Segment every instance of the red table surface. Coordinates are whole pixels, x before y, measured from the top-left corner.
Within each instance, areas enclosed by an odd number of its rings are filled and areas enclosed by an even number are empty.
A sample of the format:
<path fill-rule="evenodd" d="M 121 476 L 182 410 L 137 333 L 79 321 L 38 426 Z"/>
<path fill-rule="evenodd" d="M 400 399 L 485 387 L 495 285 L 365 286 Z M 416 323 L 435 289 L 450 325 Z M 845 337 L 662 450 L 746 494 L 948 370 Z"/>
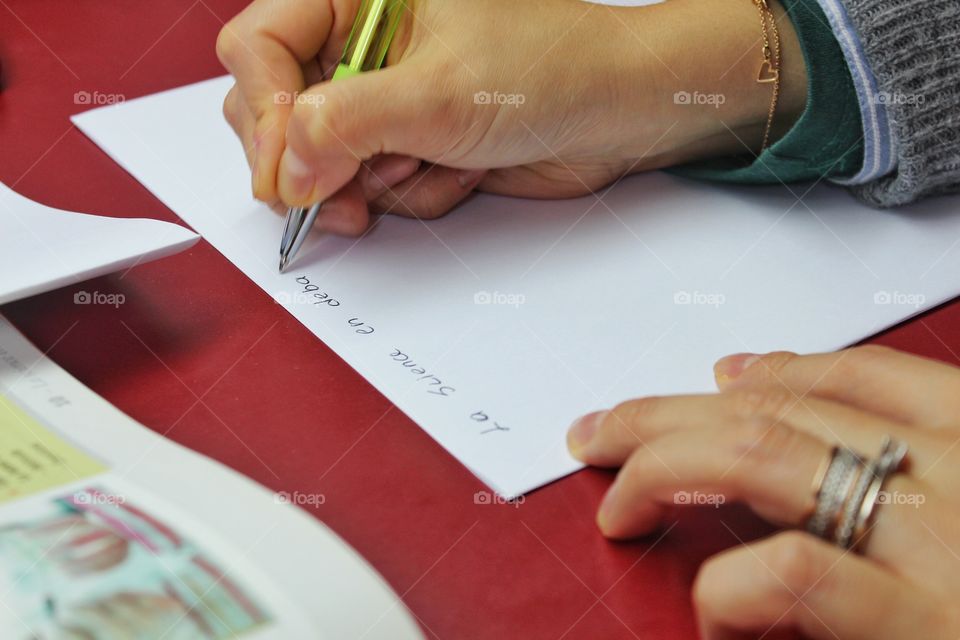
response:
<path fill-rule="evenodd" d="M 605 542 L 594 528 L 594 511 L 612 476 L 604 471 L 585 470 L 531 494 L 519 506 L 474 504 L 474 493 L 485 487 L 426 434 L 206 242 L 178 256 L 4 306 L 0 311 L 56 362 L 136 420 L 171 439 L 218 460 L 277 491 L 325 494 L 326 502 L 310 510 L 375 565 L 418 618 L 430 638 L 694 638 L 697 633 L 688 591 L 701 561 L 725 548 L 771 531 L 742 508 L 679 510 L 667 535 L 624 544 Z M 166 0 L 162 2 L 0 0 L 0 180 L 26 196 L 51 206 L 110 215 L 176 220 L 174 215 L 68 122 L 69 115 L 89 108 L 74 101 L 76 91 L 136 97 L 223 74 L 213 49 L 220 26 L 246 3 L 241 0 Z M 960 349 L 960 304 L 953 302 L 871 340 L 955 363 Z M 123 306 L 74 305 L 73 294 L 80 290 L 125 294 Z M 284 544 L 281 533 L 262 544 Z"/>

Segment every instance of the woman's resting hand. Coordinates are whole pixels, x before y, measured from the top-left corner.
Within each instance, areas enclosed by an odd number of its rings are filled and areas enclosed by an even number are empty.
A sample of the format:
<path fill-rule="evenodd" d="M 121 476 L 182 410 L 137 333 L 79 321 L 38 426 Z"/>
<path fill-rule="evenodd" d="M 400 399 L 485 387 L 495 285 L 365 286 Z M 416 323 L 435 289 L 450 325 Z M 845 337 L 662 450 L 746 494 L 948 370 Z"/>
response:
<path fill-rule="evenodd" d="M 715 368 L 720 394 L 637 399 L 583 418 L 572 427 L 567 440 L 573 455 L 591 465 L 621 468 L 598 513 L 599 528 L 611 539 L 646 535 L 662 524 L 665 509 L 675 504 L 711 504 L 741 500 L 770 522 L 801 528 L 814 508 L 814 480 L 835 444 L 848 447 L 868 458 L 877 454 L 885 434 L 909 444 L 908 467 L 887 480 L 859 555 L 800 531 L 789 531 L 726 551 L 705 562 L 695 583 L 694 598 L 704 638 L 780 637 L 777 633 L 792 630 L 816 639 L 929 639 L 960 638 L 960 369 L 885 348 L 869 346 L 828 354 L 802 356 L 778 352 L 759 357 L 742 354 L 720 360 Z"/>

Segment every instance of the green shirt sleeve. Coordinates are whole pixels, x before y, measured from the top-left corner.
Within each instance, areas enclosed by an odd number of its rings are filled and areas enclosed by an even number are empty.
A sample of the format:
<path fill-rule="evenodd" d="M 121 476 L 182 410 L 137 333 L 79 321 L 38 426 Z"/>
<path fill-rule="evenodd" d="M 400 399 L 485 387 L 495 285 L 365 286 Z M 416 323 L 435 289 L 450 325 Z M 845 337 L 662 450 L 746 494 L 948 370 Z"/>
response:
<path fill-rule="evenodd" d="M 792 128 L 779 140 L 772 144 L 758 157 L 748 155 L 719 158 L 673 168 L 672 172 L 693 178 L 723 182 L 750 184 L 786 183 L 853 176 L 863 163 L 863 133 L 858 98 L 842 51 L 817 0 L 781 0 L 796 30 L 808 71 L 808 92 L 806 108 Z"/>

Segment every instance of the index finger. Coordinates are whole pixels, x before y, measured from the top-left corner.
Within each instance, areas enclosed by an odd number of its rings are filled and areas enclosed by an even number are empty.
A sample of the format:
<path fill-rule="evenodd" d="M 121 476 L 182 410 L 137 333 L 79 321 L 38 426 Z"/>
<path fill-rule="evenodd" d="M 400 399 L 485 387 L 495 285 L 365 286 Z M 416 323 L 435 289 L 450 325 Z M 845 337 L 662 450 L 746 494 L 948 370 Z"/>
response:
<path fill-rule="evenodd" d="M 224 26 L 219 35 L 216 46 L 218 57 L 235 79 L 244 101 L 254 116 L 253 143 L 254 194 L 258 199 L 269 201 L 276 199 L 276 172 L 283 149 L 287 122 L 297 94 L 305 88 L 304 67 L 343 38 L 330 36 L 348 29 L 358 0 L 256 0 Z"/>
<path fill-rule="evenodd" d="M 868 345 L 832 353 L 803 355 L 786 352 L 776 352 L 763 355 L 739 354 L 721 359 L 715 367 L 718 384 L 724 390 L 741 387 L 770 385 L 786 388 L 799 397 L 811 394 L 851 405 L 907 424 L 939 428 L 954 428 L 960 407 L 960 368 L 876 345 Z"/>

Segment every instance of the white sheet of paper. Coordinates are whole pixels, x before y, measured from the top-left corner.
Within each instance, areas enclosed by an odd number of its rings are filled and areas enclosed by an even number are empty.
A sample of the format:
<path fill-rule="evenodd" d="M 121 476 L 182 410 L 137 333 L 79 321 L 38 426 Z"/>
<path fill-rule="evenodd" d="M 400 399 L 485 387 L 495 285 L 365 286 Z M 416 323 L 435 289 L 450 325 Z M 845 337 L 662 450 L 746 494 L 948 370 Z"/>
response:
<path fill-rule="evenodd" d="M 277 255 L 283 220 L 250 197 L 247 167 L 238 142 L 221 117 L 221 101 L 232 81 L 220 78 L 75 116 L 77 126 L 372 383 L 501 496 L 514 497 L 579 468 L 566 452 L 564 434 L 574 417 L 638 395 L 712 391 L 712 363 L 730 352 L 788 349 L 804 352 L 840 348 L 960 293 L 960 198 L 938 199 L 900 211 L 876 211 L 860 205 L 842 190 L 822 186 L 806 194 L 806 187 L 743 188 L 704 185 L 659 173 L 629 178 L 604 195 L 564 201 L 529 201 L 484 195 L 476 197 L 445 218 L 430 223 L 387 216 L 361 241 L 314 235 L 287 274 L 277 275 Z M 309 379 L 297 392 L 306 411 L 311 411 Z"/>
<path fill-rule="evenodd" d="M 182 226 L 157 220 L 114 218 L 64 211 L 37 203 L 0 184 L 0 304 L 26 297 L 123 269 L 175 253 L 187 248 L 198 240 L 199 236 Z"/>

